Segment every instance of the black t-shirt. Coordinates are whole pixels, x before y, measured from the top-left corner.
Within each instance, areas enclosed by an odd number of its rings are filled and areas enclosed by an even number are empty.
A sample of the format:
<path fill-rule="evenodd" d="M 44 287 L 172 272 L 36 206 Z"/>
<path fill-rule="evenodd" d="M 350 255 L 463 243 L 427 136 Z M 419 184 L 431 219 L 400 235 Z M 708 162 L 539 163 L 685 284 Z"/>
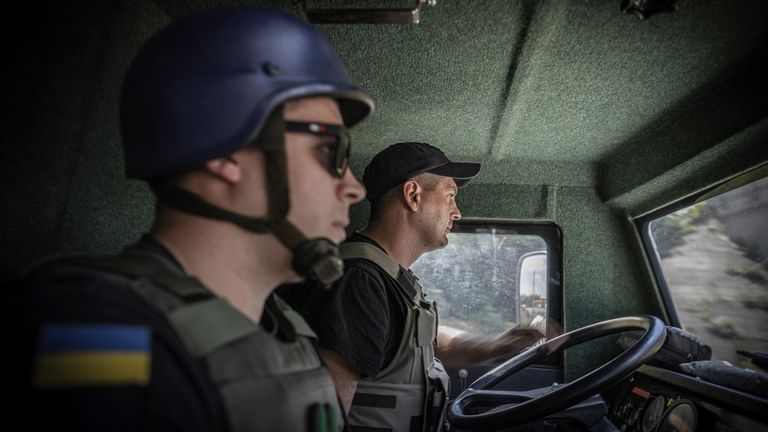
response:
<path fill-rule="evenodd" d="M 345 260 L 345 271 L 343 277 L 329 290 L 325 290 L 317 281 L 308 281 L 301 285 L 282 288 L 279 294 L 295 309 L 299 311 L 318 336 L 320 346 L 336 352 L 364 377 L 374 377 L 393 360 L 402 338 L 407 312 L 406 306 L 397 294 L 398 288 L 395 282 L 376 266 L 367 260 Z M 346 241 L 355 242 L 364 241 L 381 248 L 375 241 L 356 232 Z"/>
<path fill-rule="evenodd" d="M 116 283 L 113 275 L 95 270 L 71 275 L 27 279 L 11 286 L 15 294 L 12 308 L 15 344 L 15 370 L 22 370 L 15 377 L 22 381 L 15 383 L 23 396 L 14 401 L 32 411 L 30 416 L 17 411 L 25 428 L 38 429 L 47 426 L 54 430 L 131 430 L 173 430 L 206 431 L 227 430 L 227 423 L 221 399 L 202 362 L 190 354 L 163 315 L 123 285 Z M 49 330 L 83 328 L 90 331 L 109 335 L 109 329 L 118 328 L 149 335 L 147 350 L 150 360 L 149 381 L 145 384 L 93 384 L 92 380 L 71 383 L 60 388 L 39 385 L 41 362 L 48 358 L 42 347 L 46 345 L 43 335 Z M 175 262 L 171 254 L 156 241 L 146 236 L 135 248 L 159 253 Z M 108 338 L 103 344 L 117 344 L 117 338 Z M 74 344 L 76 354 L 84 354 Z M 276 327 L 262 322 L 263 327 Z"/>

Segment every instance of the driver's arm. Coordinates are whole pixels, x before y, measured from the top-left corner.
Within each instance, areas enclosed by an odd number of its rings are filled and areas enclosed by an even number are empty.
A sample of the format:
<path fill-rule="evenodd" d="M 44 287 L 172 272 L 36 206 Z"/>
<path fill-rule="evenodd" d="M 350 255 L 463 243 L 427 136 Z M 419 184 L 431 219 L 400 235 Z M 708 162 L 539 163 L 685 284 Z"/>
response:
<path fill-rule="evenodd" d="M 446 367 L 461 367 L 493 359 L 502 356 L 510 356 L 531 345 L 545 336 L 537 329 L 512 329 L 494 337 L 477 335 L 446 326 L 439 326 L 438 331 L 436 349 L 436 355 Z"/>
<path fill-rule="evenodd" d="M 340 355 L 334 351 L 322 348 L 319 348 L 320 354 L 333 380 L 335 385 L 345 412 L 348 413 L 358 384 L 361 378 L 360 372 L 356 370 Z"/>

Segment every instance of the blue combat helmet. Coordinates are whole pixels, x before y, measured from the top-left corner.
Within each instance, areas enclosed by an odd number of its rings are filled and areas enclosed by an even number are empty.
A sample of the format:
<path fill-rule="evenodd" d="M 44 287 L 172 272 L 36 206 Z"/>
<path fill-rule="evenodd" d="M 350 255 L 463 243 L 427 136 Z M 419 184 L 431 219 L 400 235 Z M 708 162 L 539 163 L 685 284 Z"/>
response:
<path fill-rule="evenodd" d="M 272 10 L 251 8 L 232 8 L 202 12 L 178 20 L 152 37 L 143 47 L 130 66 L 123 86 L 121 104 L 121 125 L 124 148 L 126 173 L 128 177 L 146 179 L 170 174 L 208 160 L 228 154 L 243 147 L 258 135 L 271 111 L 279 105 L 292 98 L 323 95 L 334 97 L 339 104 L 347 128 L 364 119 L 374 108 L 373 100 L 349 81 L 346 71 L 333 47 L 315 28 L 299 19 Z"/>
<path fill-rule="evenodd" d="M 345 126 L 350 127 L 367 117 L 374 108 L 372 99 L 349 81 L 346 71 L 333 47 L 315 28 L 298 19 L 272 10 L 252 8 L 232 8 L 204 11 L 175 21 L 148 40 L 132 62 L 124 83 L 121 100 L 121 126 L 127 176 L 152 182 L 159 201 L 178 210 L 209 218 L 229 221 L 249 231 L 260 233 L 271 232 L 293 252 L 293 268 L 298 274 L 317 278 L 327 287 L 342 275 L 343 263 L 334 244 L 326 239 L 308 239 L 286 219 L 290 203 L 283 133 L 282 104 L 291 99 L 316 96 L 330 96 L 338 102 Z M 257 218 L 232 212 L 212 205 L 194 193 L 158 181 L 212 159 L 230 154 L 250 144 L 255 142 L 265 154 L 269 183 L 267 191 L 269 206 L 267 217 Z"/>

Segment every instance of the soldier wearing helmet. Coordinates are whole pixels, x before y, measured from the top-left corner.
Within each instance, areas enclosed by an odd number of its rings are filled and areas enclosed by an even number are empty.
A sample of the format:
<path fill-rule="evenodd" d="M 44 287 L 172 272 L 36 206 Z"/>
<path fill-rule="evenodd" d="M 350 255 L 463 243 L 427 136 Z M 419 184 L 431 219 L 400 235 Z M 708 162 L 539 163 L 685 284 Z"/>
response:
<path fill-rule="evenodd" d="M 29 347 L 30 404 L 42 414 L 31 421 L 84 430 L 335 430 L 343 423 L 334 386 L 315 349 L 315 335 L 305 322 L 272 292 L 277 285 L 313 277 L 326 287 L 342 275 L 342 263 L 335 245 L 344 239 L 350 205 L 362 199 L 365 191 L 348 168 L 350 142 L 347 129 L 363 119 L 374 109 L 370 97 L 350 83 L 335 50 L 314 28 L 297 19 L 265 9 L 239 8 L 203 12 L 178 20 L 150 39 L 133 60 L 124 82 L 120 114 L 127 176 L 147 181 L 158 198 L 156 217 L 151 233 L 116 257 L 59 259 L 32 270 L 23 280 L 23 334 Z"/>

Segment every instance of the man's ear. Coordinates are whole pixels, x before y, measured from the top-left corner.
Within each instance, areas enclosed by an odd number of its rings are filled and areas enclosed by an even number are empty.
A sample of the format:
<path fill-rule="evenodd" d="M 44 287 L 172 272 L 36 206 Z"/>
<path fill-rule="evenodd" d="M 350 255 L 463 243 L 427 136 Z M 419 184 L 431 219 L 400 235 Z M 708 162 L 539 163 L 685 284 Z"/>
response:
<path fill-rule="evenodd" d="M 208 172 L 230 184 L 235 184 L 240 181 L 242 174 L 241 166 L 232 156 L 213 159 L 205 162 L 205 167 Z"/>
<path fill-rule="evenodd" d="M 404 183 L 402 189 L 402 195 L 406 205 L 410 210 L 416 212 L 419 208 L 419 203 L 420 201 L 422 188 L 417 182 L 413 180 L 409 180 Z"/>

